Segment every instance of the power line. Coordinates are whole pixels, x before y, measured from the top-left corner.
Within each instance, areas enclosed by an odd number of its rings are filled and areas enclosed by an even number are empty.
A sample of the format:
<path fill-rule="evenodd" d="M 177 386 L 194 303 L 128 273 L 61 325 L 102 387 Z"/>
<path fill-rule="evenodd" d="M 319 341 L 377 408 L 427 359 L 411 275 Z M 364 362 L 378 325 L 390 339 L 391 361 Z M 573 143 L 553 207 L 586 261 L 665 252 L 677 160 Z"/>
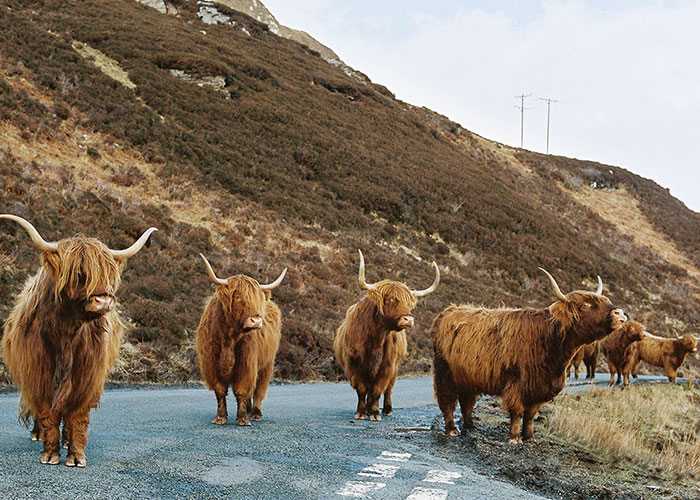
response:
<path fill-rule="evenodd" d="M 524 110 L 526 109 L 524 106 L 524 99 L 532 95 L 530 92 L 530 94 L 526 94 L 516 95 L 515 98 L 517 98 L 521 100 L 521 102 L 520 107 L 516 106 L 516 108 L 520 109 L 521 113 L 521 122 L 520 147 L 523 148 L 523 140 L 524 118 Z"/>
<path fill-rule="evenodd" d="M 551 103 L 556 103 L 560 101 L 548 98 L 538 98 L 541 100 L 547 102 L 547 118 L 546 141 L 546 154 L 548 154 L 549 150 L 550 123 L 550 109 Z"/>

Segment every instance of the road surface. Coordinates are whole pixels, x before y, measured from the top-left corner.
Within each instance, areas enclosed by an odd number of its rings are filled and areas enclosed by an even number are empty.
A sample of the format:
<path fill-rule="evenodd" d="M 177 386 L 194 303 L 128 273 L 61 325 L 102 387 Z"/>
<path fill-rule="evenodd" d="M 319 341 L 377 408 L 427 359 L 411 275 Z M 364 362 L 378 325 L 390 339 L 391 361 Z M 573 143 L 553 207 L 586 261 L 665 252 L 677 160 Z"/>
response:
<path fill-rule="evenodd" d="M 201 498 L 242 499 L 340 499 L 349 498 L 427 500 L 485 498 L 512 499 L 536 499 L 541 497 L 473 471 L 466 456 L 445 457 L 441 450 L 440 414 L 432 394 L 432 379 L 426 377 L 399 380 L 394 394 L 395 414 L 378 422 L 352 420 L 357 397 L 347 383 L 284 384 L 271 386 L 263 408 L 263 421 L 246 428 L 211 425 L 216 408 L 215 395 L 203 388 L 173 389 L 121 389 L 105 391 L 99 408 L 92 411 L 87 451 L 88 467 L 81 469 L 38 464 L 42 443 L 30 442 L 29 433 L 17 420 L 18 393 L 0 394 L 0 498 L 157 499 Z M 566 387 L 568 391 L 583 391 L 592 386 L 589 382 L 579 381 Z M 604 373 L 595 384 L 602 387 L 608 376 Z M 229 396 L 229 408 L 235 408 L 233 396 Z"/>

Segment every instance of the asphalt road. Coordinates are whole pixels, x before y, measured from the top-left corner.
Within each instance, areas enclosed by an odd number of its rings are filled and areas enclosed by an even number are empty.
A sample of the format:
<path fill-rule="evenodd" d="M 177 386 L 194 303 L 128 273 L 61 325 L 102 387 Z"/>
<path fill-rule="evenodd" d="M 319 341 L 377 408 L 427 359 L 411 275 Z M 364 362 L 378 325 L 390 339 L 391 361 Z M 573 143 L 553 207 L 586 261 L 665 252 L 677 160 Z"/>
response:
<path fill-rule="evenodd" d="M 285 384 L 272 386 L 263 405 L 263 422 L 253 422 L 253 427 L 215 426 L 210 423 L 216 411 L 215 394 L 204 389 L 122 389 L 105 391 L 100 407 L 92 411 L 87 452 L 88 466 L 84 469 L 39 464 L 41 443 L 30 442 L 29 433 L 16 419 L 19 394 L 0 394 L 0 495 L 1 499 L 60 498 L 138 499 L 213 498 L 335 499 L 352 498 L 431 500 L 458 498 L 536 499 L 540 497 L 503 482 L 478 474 L 470 467 L 468 457 L 446 456 L 440 450 L 445 438 L 441 430 L 438 409 L 432 394 L 432 380 L 428 377 L 399 380 L 394 394 L 395 414 L 378 422 L 352 420 L 356 399 L 348 383 Z M 585 391 L 592 386 L 586 380 L 568 384 L 566 391 Z M 604 386 L 608 375 L 602 374 L 595 385 Z M 228 407 L 235 408 L 232 395 Z"/>

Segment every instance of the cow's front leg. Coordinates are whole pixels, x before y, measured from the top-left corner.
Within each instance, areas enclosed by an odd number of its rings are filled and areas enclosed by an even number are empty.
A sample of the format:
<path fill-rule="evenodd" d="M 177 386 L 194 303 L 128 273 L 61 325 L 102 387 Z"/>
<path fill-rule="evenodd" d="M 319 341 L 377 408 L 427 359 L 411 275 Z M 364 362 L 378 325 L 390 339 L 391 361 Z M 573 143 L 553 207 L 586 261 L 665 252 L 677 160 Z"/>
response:
<path fill-rule="evenodd" d="M 366 420 L 367 408 L 366 402 L 367 398 L 367 390 L 364 384 L 359 383 L 354 387 L 357 393 L 358 399 L 357 407 L 356 411 L 354 415 L 354 419 L 359 420 Z"/>
<path fill-rule="evenodd" d="M 60 463 L 60 446 L 59 442 L 60 432 L 60 416 L 56 413 L 51 411 L 49 405 L 44 405 L 38 413 L 39 425 L 42 431 L 44 448 L 39 461 L 43 464 L 55 465 Z"/>
<path fill-rule="evenodd" d="M 238 404 L 236 422 L 236 426 L 252 426 L 248 414 L 248 404 L 251 396 L 247 395 L 240 395 L 236 394 L 237 404 Z"/>
<path fill-rule="evenodd" d="M 367 410 L 369 417 L 370 421 L 381 421 L 382 418 L 379 409 L 379 400 L 381 396 L 382 392 L 380 389 L 373 385 L 368 392 L 367 399 Z"/>
<path fill-rule="evenodd" d="M 228 387 L 222 384 L 218 384 L 214 389 L 217 401 L 217 412 L 215 418 L 212 422 L 212 424 L 221 425 L 225 425 L 227 422 L 227 409 L 226 398 Z"/>
<path fill-rule="evenodd" d="M 33 441 L 42 441 L 41 430 L 39 423 L 39 420 L 37 416 L 33 416 L 34 421 L 32 430 L 30 434 L 30 439 Z"/>
<path fill-rule="evenodd" d="M 393 388 L 396 382 L 397 374 L 395 373 L 391 379 L 384 393 L 383 407 L 382 412 L 385 416 L 389 416 L 393 413 L 392 396 Z"/>
<path fill-rule="evenodd" d="M 523 420 L 522 437 L 523 441 L 534 441 L 533 426 L 533 422 L 534 418 L 538 411 L 541 405 L 537 404 L 526 408 L 523 416 Z"/>
<path fill-rule="evenodd" d="M 68 453 L 66 460 L 66 466 L 73 467 L 77 466 L 81 468 L 86 466 L 85 448 L 87 444 L 87 430 L 89 422 L 89 413 L 90 409 L 89 405 L 85 405 L 69 415 L 66 419 L 64 429 L 67 429 Z"/>

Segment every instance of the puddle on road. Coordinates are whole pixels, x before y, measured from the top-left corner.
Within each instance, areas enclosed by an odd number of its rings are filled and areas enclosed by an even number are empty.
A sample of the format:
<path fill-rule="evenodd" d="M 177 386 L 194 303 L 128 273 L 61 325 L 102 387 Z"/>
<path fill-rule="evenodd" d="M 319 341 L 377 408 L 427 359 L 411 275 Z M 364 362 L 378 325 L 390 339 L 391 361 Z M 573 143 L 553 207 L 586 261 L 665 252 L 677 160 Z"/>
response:
<path fill-rule="evenodd" d="M 224 459 L 221 464 L 214 467 L 203 473 L 202 480 L 210 484 L 224 486 L 231 486 L 251 482 L 261 477 L 262 473 L 262 467 L 257 461 L 242 457 Z"/>

